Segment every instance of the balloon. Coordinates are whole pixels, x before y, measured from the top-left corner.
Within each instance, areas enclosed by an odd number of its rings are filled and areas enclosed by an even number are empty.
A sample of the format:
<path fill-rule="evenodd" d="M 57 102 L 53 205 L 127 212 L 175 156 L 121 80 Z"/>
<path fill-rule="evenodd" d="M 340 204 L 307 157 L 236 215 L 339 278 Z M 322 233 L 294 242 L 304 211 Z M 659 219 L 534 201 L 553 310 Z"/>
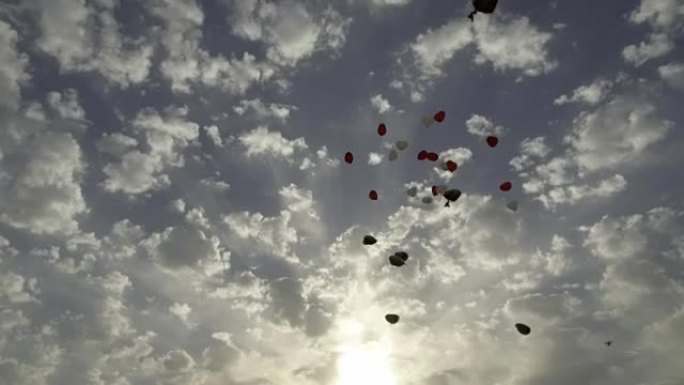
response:
<path fill-rule="evenodd" d="M 438 195 L 437 186 L 435 186 L 433 185 L 431 189 L 432 195 L 434 196 Z"/>
<path fill-rule="evenodd" d="M 388 157 L 389 161 L 393 161 L 397 159 L 398 155 L 396 151 L 395 150 L 391 150 L 389 153 Z"/>
<path fill-rule="evenodd" d="M 417 193 L 417 189 L 415 186 L 410 188 L 407 191 L 407 195 L 409 195 L 411 197 L 415 197 Z"/>
<path fill-rule="evenodd" d="M 450 206 L 450 202 L 454 202 L 458 200 L 462 194 L 461 190 L 455 189 L 451 189 L 446 191 L 443 195 L 447 200 L 445 207 L 449 207 Z"/>
<path fill-rule="evenodd" d="M 351 164 L 353 161 L 353 154 L 351 152 L 347 152 L 344 158 L 346 163 Z"/>
<path fill-rule="evenodd" d="M 500 185 L 500 190 L 506 192 L 510 190 L 511 190 L 512 186 L 511 182 L 506 181 Z"/>
<path fill-rule="evenodd" d="M 400 140 L 396 142 L 396 147 L 401 151 L 405 150 L 408 147 L 409 143 L 405 140 Z"/>
<path fill-rule="evenodd" d="M 512 201 L 508 203 L 506 207 L 510 210 L 515 212 L 516 211 L 518 210 L 518 202 L 516 201 Z"/>
<path fill-rule="evenodd" d="M 456 171 L 458 167 L 457 163 L 453 161 L 449 160 L 446 164 L 448 170 L 452 172 L 452 173 Z"/>
<path fill-rule="evenodd" d="M 488 136 L 486 139 L 487 144 L 492 148 L 497 146 L 498 142 L 498 138 L 494 136 Z"/>
<path fill-rule="evenodd" d="M 376 191 L 375 190 L 371 190 L 369 194 L 369 198 L 372 200 L 376 200 L 378 199 L 378 195 Z"/>
<path fill-rule="evenodd" d="M 612 342 L 613 341 L 606 341 L 605 344 L 607 346 L 611 346 Z"/>
<path fill-rule="evenodd" d="M 428 196 L 429 197 L 424 197 L 422 200 L 423 203 L 427 204 L 431 204 L 433 202 L 433 198 Z"/>
<path fill-rule="evenodd" d="M 433 124 L 434 120 L 434 118 L 429 116 L 425 116 L 424 118 L 423 116 L 423 124 L 426 126 L 424 127 L 429 127 Z"/>
<path fill-rule="evenodd" d="M 469 19 L 474 20 L 474 15 L 479 12 L 481 13 L 490 14 L 495 10 L 498 0 L 473 0 L 474 9 L 468 16 Z"/>
<path fill-rule="evenodd" d="M 400 267 L 404 265 L 405 264 L 405 260 L 395 254 L 389 257 L 390 264 L 396 267 Z"/>
<path fill-rule="evenodd" d="M 405 262 L 406 262 L 409 257 L 407 252 L 402 251 L 398 251 L 397 253 L 396 251 L 394 255 L 401 259 Z"/>
<path fill-rule="evenodd" d="M 421 150 L 418 155 L 418 160 L 425 160 L 427 158 L 428 152 L 424 150 Z"/>
<path fill-rule="evenodd" d="M 366 235 L 363 239 L 363 244 L 366 245 L 373 245 L 378 242 L 377 241 L 374 237 L 370 235 Z"/>
<path fill-rule="evenodd" d="M 516 323 L 515 326 L 518 332 L 524 335 L 529 335 L 531 332 L 531 328 L 528 326 L 524 324 L 520 323 Z"/>
<path fill-rule="evenodd" d="M 446 115 L 444 111 L 440 111 L 436 113 L 433 118 L 434 118 L 434 120 L 440 123 L 444 121 Z"/>
<path fill-rule="evenodd" d="M 377 131 L 380 136 L 384 136 L 386 134 L 387 130 L 386 126 L 384 123 L 380 123 L 377 129 Z"/>
<path fill-rule="evenodd" d="M 437 161 L 438 159 L 438 154 L 437 154 L 433 152 L 429 152 L 427 155 L 427 159 L 433 162 Z"/>
<path fill-rule="evenodd" d="M 395 324 L 399 321 L 400 317 L 398 315 L 394 314 L 386 314 L 385 317 L 386 321 L 391 324 Z"/>

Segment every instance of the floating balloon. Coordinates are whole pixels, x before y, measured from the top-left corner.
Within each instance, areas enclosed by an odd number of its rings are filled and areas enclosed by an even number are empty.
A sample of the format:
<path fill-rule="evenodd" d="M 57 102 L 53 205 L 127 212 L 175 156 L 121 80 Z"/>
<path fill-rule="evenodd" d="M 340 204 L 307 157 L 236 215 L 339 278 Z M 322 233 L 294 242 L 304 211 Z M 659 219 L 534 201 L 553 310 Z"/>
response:
<path fill-rule="evenodd" d="M 405 264 L 405 260 L 395 254 L 389 257 L 389 260 L 390 264 L 396 267 L 400 267 L 404 265 Z"/>
<path fill-rule="evenodd" d="M 375 190 L 371 190 L 369 194 L 369 198 L 372 200 L 376 200 L 378 199 L 378 195 L 376 191 Z"/>
<path fill-rule="evenodd" d="M 411 197 L 415 197 L 417 193 L 417 189 L 415 186 L 410 188 L 407 191 L 407 195 L 409 195 Z"/>
<path fill-rule="evenodd" d="M 446 162 L 447 169 L 453 173 L 454 172 L 457 170 L 458 166 L 456 162 L 450 160 Z"/>
<path fill-rule="evenodd" d="M 440 111 L 436 113 L 433 118 L 434 118 L 434 120 L 440 123 L 444 121 L 446 115 L 444 111 Z"/>
<path fill-rule="evenodd" d="M 405 262 L 406 262 L 409 257 L 407 252 L 402 251 L 398 251 L 397 253 L 396 251 L 394 255 L 401 259 Z"/>
<path fill-rule="evenodd" d="M 434 196 L 438 195 L 437 186 L 435 186 L 433 185 L 431 189 L 432 195 Z"/>
<path fill-rule="evenodd" d="M 422 200 L 423 203 L 427 204 L 431 204 L 433 202 L 433 198 L 428 196 L 429 197 L 424 197 Z"/>
<path fill-rule="evenodd" d="M 387 130 L 386 126 L 384 123 L 380 123 L 377 129 L 377 131 L 380 136 L 384 136 L 386 134 Z"/>
<path fill-rule="evenodd" d="M 606 341 L 605 344 L 607 346 L 611 346 L 612 345 L 612 341 Z"/>
<path fill-rule="evenodd" d="M 524 324 L 520 323 L 516 323 L 515 326 L 518 332 L 524 335 L 529 335 L 531 332 L 531 328 L 528 326 Z"/>
<path fill-rule="evenodd" d="M 398 315 L 394 314 L 386 314 L 385 317 L 386 321 L 391 324 L 395 324 L 399 321 L 400 317 Z"/>
<path fill-rule="evenodd" d="M 499 188 L 501 189 L 499 190 L 506 192 L 511 190 L 512 186 L 511 182 L 505 181 L 507 182 L 502 183 Z"/>
<path fill-rule="evenodd" d="M 445 207 L 449 207 L 450 206 L 450 202 L 454 202 L 458 200 L 462 194 L 461 190 L 455 189 L 451 189 L 446 191 L 443 195 L 447 200 Z"/>
<path fill-rule="evenodd" d="M 474 15 L 479 12 L 481 13 L 490 14 L 494 11 L 497 5 L 498 0 L 473 0 L 474 9 L 468 16 L 469 19 L 474 20 Z"/>
<path fill-rule="evenodd" d="M 427 155 L 427 159 L 433 162 L 437 161 L 439 157 L 437 153 L 431 152 L 430 151 Z"/>
<path fill-rule="evenodd" d="M 353 159 L 353 154 L 351 152 L 347 152 L 345 155 L 344 159 L 346 163 L 350 164 L 352 163 L 354 158 Z"/>
<path fill-rule="evenodd" d="M 506 207 L 510 210 L 515 212 L 516 211 L 518 210 L 518 202 L 516 201 L 512 201 L 508 203 Z"/>
<path fill-rule="evenodd" d="M 434 122 L 434 118 L 430 116 L 427 116 L 423 117 L 423 123 L 425 127 L 430 127 Z"/>
<path fill-rule="evenodd" d="M 418 160 L 422 160 L 421 161 L 426 159 L 428 155 L 428 152 L 424 150 L 421 150 L 418 155 L 417 158 Z"/>
<path fill-rule="evenodd" d="M 492 148 L 497 146 L 498 142 L 498 138 L 494 136 L 488 136 L 486 139 L 487 144 Z"/>
<path fill-rule="evenodd" d="M 377 241 L 374 237 L 370 235 L 366 235 L 363 239 L 363 244 L 366 245 L 373 245 L 378 242 Z"/>
<path fill-rule="evenodd" d="M 398 140 L 396 144 L 397 149 L 398 149 L 401 151 L 405 150 L 408 147 L 409 143 L 405 140 Z"/>
<path fill-rule="evenodd" d="M 389 161 L 393 161 L 397 159 L 398 158 L 398 154 L 395 150 L 391 150 L 389 153 L 388 157 Z"/>

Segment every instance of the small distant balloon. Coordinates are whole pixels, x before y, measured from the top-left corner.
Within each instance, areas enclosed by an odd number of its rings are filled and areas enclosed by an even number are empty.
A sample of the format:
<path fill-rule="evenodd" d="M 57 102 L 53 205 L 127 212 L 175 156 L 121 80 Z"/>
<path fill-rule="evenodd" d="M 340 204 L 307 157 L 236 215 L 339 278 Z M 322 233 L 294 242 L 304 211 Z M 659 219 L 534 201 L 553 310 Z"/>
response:
<path fill-rule="evenodd" d="M 363 244 L 366 245 L 373 245 L 377 243 L 377 239 L 370 235 L 366 235 L 363 239 Z"/>
<path fill-rule="evenodd" d="M 430 127 L 434 122 L 434 118 L 431 116 L 427 116 L 423 117 L 423 123 L 425 127 Z"/>
<path fill-rule="evenodd" d="M 397 158 L 399 155 L 396 151 L 392 150 L 390 150 L 389 155 L 387 157 L 391 163 L 398 159 Z"/>
<path fill-rule="evenodd" d="M 443 122 L 446 116 L 445 112 L 443 111 L 439 111 L 433 116 L 434 120 L 440 123 Z"/>
<path fill-rule="evenodd" d="M 487 144 L 491 147 L 493 148 L 496 147 L 499 141 L 497 137 L 493 136 L 488 136 L 486 139 Z"/>
<path fill-rule="evenodd" d="M 391 324 L 395 324 L 399 321 L 400 317 L 398 315 L 394 314 L 386 314 L 385 317 L 386 321 Z"/>
<path fill-rule="evenodd" d="M 437 153 L 431 152 L 430 151 L 427 155 L 427 159 L 433 162 L 437 161 L 439 157 Z"/>
<path fill-rule="evenodd" d="M 350 164 L 352 163 L 354 158 L 352 153 L 351 152 L 347 152 L 345 155 L 344 159 L 346 163 Z"/>
<path fill-rule="evenodd" d="M 445 207 L 449 207 L 451 202 L 454 202 L 458 200 L 462 194 L 461 190 L 455 189 L 451 189 L 446 191 L 443 195 L 447 200 Z"/>
<path fill-rule="evenodd" d="M 369 198 L 374 201 L 378 199 L 378 195 L 376 191 L 375 190 L 371 190 L 369 194 Z"/>
<path fill-rule="evenodd" d="M 506 192 L 511 190 L 512 186 L 511 182 L 507 181 L 503 183 L 499 186 L 500 190 Z"/>
<path fill-rule="evenodd" d="M 531 328 L 528 326 L 524 324 L 520 323 L 516 323 L 515 326 L 515 327 L 520 334 L 525 335 L 529 335 L 531 332 Z"/>
<path fill-rule="evenodd" d="M 425 204 L 431 204 L 433 202 L 433 198 L 428 196 L 429 197 L 426 197 L 422 198 L 422 202 Z"/>
<path fill-rule="evenodd" d="M 378 135 L 383 136 L 387 133 L 387 128 L 385 124 L 384 123 L 380 123 L 377 129 Z"/>
<path fill-rule="evenodd" d="M 401 151 L 405 150 L 409 145 L 409 143 L 405 140 L 398 140 L 396 144 L 397 149 Z"/>
<path fill-rule="evenodd" d="M 410 188 L 407 191 L 407 195 L 409 195 L 411 197 L 415 197 L 417 194 L 417 189 L 415 186 Z"/>
<path fill-rule="evenodd" d="M 516 211 L 518 210 L 518 206 L 519 206 L 517 201 L 512 201 L 508 203 L 506 207 L 510 210 L 515 212 Z"/>
<path fill-rule="evenodd" d="M 428 152 L 424 150 L 422 150 L 418 153 L 417 158 L 418 160 L 422 160 L 421 161 L 426 159 L 428 155 Z"/>
<path fill-rule="evenodd" d="M 458 167 L 457 163 L 453 161 L 449 160 L 446 164 L 448 170 L 452 172 L 452 173 L 456 171 Z"/>
<path fill-rule="evenodd" d="M 400 267 L 404 265 L 405 263 L 405 261 L 401 258 L 395 254 L 389 257 L 389 260 L 390 264 L 396 267 Z"/>
<path fill-rule="evenodd" d="M 437 188 L 438 187 L 434 185 L 431 187 L 431 191 L 433 196 L 437 196 L 439 194 Z"/>

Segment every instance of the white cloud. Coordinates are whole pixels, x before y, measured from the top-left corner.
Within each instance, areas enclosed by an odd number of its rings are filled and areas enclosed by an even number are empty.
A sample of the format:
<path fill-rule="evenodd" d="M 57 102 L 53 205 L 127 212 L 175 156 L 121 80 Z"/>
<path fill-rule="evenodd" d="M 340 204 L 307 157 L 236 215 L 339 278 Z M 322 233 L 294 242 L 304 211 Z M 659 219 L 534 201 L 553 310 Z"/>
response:
<path fill-rule="evenodd" d="M 612 82 L 605 79 L 601 79 L 599 78 L 590 84 L 581 86 L 575 89 L 570 97 L 563 95 L 554 100 L 554 104 L 559 105 L 582 102 L 591 105 L 595 105 L 604 100 L 612 86 Z"/>
<path fill-rule="evenodd" d="M 20 54 L 17 50 L 18 34 L 11 26 L 0 19 L 0 106 L 8 107 L 13 109 L 17 109 L 20 99 L 20 86 L 30 78 L 27 72 L 28 59 L 25 54 Z"/>
<path fill-rule="evenodd" d="M 46 99 L 49 106 L 58 113 L 61 118 L 70 119 L 81 121 L 85 120 L 85 112 L 79 102 L 78 94 L 75 89 L 66 89 L 63 93 L 53 92 L 48 93 Z"/>
<path fill-rule="evenodd" d="M 538 160 L 542 160 L 548 156 L 551 152 L 551 150 L 545 141 L 545 137 L 537 137 L 533 138 L 526 138 L 520 143 L 519 150 L 519 155 L 513 158 L 509 163 L 516 171 L 521 171 L 533 164 L 535 159 Z"/>
<path fill-rule="evenodd" d="M 134 40 L 123 37 L 115 17 L 116 1 L 103 1 L 86 4 L 79 0 L 39 0 L 38 14 L 41 36 L 38 42 L 39 48 L 57 59 L 63 71 L 96 71 L 110 81 L 122 87 L 143 82 L 147 77 L 150 69 L 153 47 L 143 39 Z M 91 28 L 95 24 L 100 28 Z"/>
<path fill-rule="evenodd" d="M 369 157 L 368 164 L 371 165 L 379 165 L 381 162 L 382 164 L 383 156 L 383 155 L 378 153 L 372 152 L 370 154 L 369 152 Z"/>
<path fill-rule="evenodd" d="M 493 122 L 486 117 L 474 114 L 465 122 L 466 124 L 468 133 L 483 138 L 490 135 L 501 136 L 505 131 L 502 126 L 494 126 Z"/>
<path fill-rule="evenodd" d="M 186 303 L 180 304 L 182 303 L 174 303 L 169 309 L 170 312 L 180 318 L 183 323 L 189 327 L 193 325 L 190 323 L 188 318 L 192 311 L 192 308 Z"/>
<path fill-rule="evenodd" d="M 195 268 L 200 267 L 207 269 L 213 268 L 213 264 L 218 262 L 224 265 L 225 268 L 229 267 L 226 257 L 230 255 L 225 253 L 219 248 L 219 240 L 215 237 L 208 238 L 203 231 L 189 226 L 167 227 L 162 233 L 156 233 L 145 242 L 145 246 L 150 254 L 160 263 L 165 267 L 172 269 L 177 269 L 185 267 Z"/>
<path fill-rule="evenodd" d="M 638 67 L 651 59 L 664 56 L 671 52 L 675 47 L 675 39 L 681 34 L 684 23 L 684 7 L 681 3 L 681 0 L 642 0 L 638 8 L 633 11 L 630 16 L 630 21 L 634 24 L 648 24 L 652 30 L 648 35 L 648 39 L 642 42 L 638 45 L 630 45 L 624 48 L 623 53 L 624 59 Z"/>
<path fill-rule="evenodd" d="M 347 30 L 351 20 L 343 18 L 339 13 L 330 8 L 312 14 L 302 3 L 292 1 L 272 2 L 258 0 L 235 2 L 235 11 L 230 20 L 230 24 L 235 35 L 252 41 L 261 41 L 267 45 L 267 58 L 280 66 L 295 66 L 299 61 L 311 57 L 317 49 L 326 49 L 339 50 L 345 43 Z"/>
<path fill-rule="evenodd" d="M 204 129 L 205 130 L 207 135 L 215 146 L 219 147 L 223 147 L 223 142 L 219 132 L 218 126 L 212 125 L 210 126 L 205 126 Z"/>
<path fill-rule="evenodd" d="M 128 194 L 139 194 L 148 191 L 164 187 L 169 185 L 170 181 L 166 175 L 161 173 L 164 167 L 161 157 L 154 154 L 144 154 L 136 150 L 124 154 L 119 163 L 106 165 L 103 170 L 107 177 L 103 184 L 103 188 L 107 191 L 112 192 L 122 191 Z"/>
<path fill-rule="evenodd" d="M 382 95 L 378 94 L 370 98 L 372 106 L 376 109 L 379 114 L 383 114 L 389 111 L 393 108 L 392 107 L 388 100 L 383 97 Z"/>
<path fill-rule="evenodd" d="M 96 147 L 100 152 L 110 154 L 119 157 L 123 156 L 131 147 L 136 147 L 139 142 L 135 139 L 120 133 L 116 132 L 111 134 L 105 133 L 102 136 L 96 143 Z"/>
<path fill-rule="evenodd" d="M 672 87 L 677 89 L 684 90 L 684 64 L 680 63 L 670 63 L 663 66 L 658 67 L 658 72 L 660 76 L 666 83 Z"/>
<path fill-rule="evenodd" d="M 652 59 L 664 56 L 671 52 L 675 47 L 673 42 L 668 35 L 661 33 L 649 34 L 648 40 L 640 43 L 638 46 L 634 45 L 630 45 L 624 48 L 622 54 L 625 60 L 633 64 L 637 67 Z"/>
<path fill-rule="evenodd" d="M 286 158 L 291 158 L 295 152 L 309 149 L 303 137 L 293 140 L 289 140 L 283 137 L 281 133 L 277 131 L 270 131 L 264 126 L 260 126 L 239 136 L 239 140 L 246 149 L 246 155 L 250 157 L 258 155 L 267 155 Z"/>
<path fill-rule="evenodd" d="M 275 118 L 284 123 L 290 116 L 291 111 L 296 111 L 298 107 L 289 105 L 272 103 L 266 104 L 259 99 L 252 99 L 248 100 L 242 100 L 238 106 L 233 107 L 233 110 L 240 116 L 244 115 L 248 110 L 252 110 L 259 118 Z"/>

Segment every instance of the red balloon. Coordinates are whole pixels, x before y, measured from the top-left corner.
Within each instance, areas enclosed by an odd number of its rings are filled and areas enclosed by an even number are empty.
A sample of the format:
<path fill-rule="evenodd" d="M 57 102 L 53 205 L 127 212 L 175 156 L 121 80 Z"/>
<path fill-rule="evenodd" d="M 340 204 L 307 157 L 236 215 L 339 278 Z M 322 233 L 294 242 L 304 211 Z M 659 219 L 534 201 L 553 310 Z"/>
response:
<path fill-rule="evenodd" d="M 387 130 L 386 125 L 384 123 L 380 123 L 377 130 L 379 135 L 382 136 L 384 136 L 386 134 Z"/>
<path fill-rule="evenodd" d="M 371 190 L 369 194 L 369 198 L 372 200 L 376 200 L 378 199 L 378 195 L 376 191 L 375 190 Z"/>
<path fill-rule="evenodd" d="M 486 139 L 487 144 L 491 147 L 493 148 L 494 147 L 498 144 L 498 138 L 494 136 L 488 136 Z"/>
<path fill-rule="evenodd" d="M 507 182 L 509 181 L 502 183 L 500 186 L 500 190 L 503 191 L 507 191 L 511 190 L 512 186 L 511 182 Z"/>
<path fill-rule="evenodd" d="M 427 154 L 427 159 L 433 162 L 437 161 L 438 159 L 438 154 L 434 153 L 435 152 L 431 152 Z"/>
<path fill-rule="evenodd" d="M 434 196 L 438 195 L 437 186 L 432 186 L 431 191 L 432 191 L 432 195 Z"/>
<path fill-rule="evenodd" d="M 346 163 L 351 164 L 353 161 L 353 154 L 351 152 L 347 152 L 344 158 Z"/>
<path fill-rule="evenodd" d="M 418 160 L 422 160 L 421 161 L 426 159 L 428 155 L 428 152 L 424 150 L 421 150 L 418 155 Z"/>
<path fill-rule="evenodd" d="M 447 163 L 447 167 L 449 171 L 454 172 L 458 167 L 457 163 L 453 161 L 449 160 Z"/>
<path fill-rule="evenodd" d="M 433 118 L 434 118 L 434 120 L 441 123 L 445 118 L 446 115 L 444 111 L 440 111 L 436 113 Z"/>

